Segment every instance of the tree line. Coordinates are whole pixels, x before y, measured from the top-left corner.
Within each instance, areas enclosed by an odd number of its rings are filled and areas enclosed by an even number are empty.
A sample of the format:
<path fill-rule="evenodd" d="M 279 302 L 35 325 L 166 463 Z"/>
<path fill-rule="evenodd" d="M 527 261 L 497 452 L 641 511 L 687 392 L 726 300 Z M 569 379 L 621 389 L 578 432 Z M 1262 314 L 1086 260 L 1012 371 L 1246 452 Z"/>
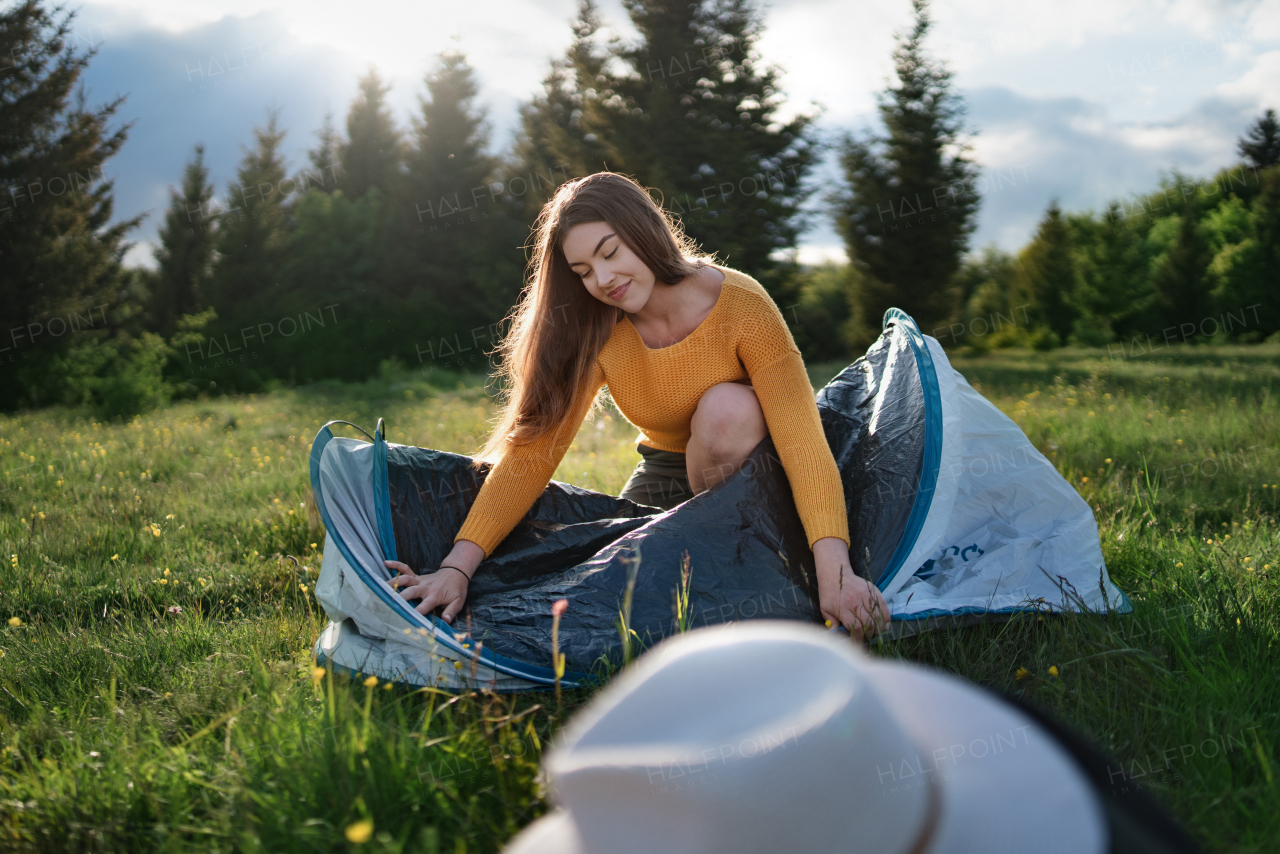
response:
<path fill-rule="evenodd" d="M 125 143 L 130 125 L 109 128 L 123 98 L 92 109 L 72 89 L 92 56 L 70 44 L 70 21 L 29 0 L 0 15 L 0 181 L 7 197 L 0 200 L 0 401 L 5 408 L 66 403 L 124 416 L 184 395 L 250 390 L 322 379 L 359 380 L 386 370 L 483 370 L 524 284 L 530 228 L 548 197 L 566 180 L 606 168 L 635 176 L 705 250 L 756 277 L 774 295 L 807 359 L 848 358 L 875 338 L 885 308 L 902 307 L 945 344 L 1044 346 L 1111 343 L 1248 305 L 1254 321 L 1221 334 L 1254 341 L 1276 330 L 1276 145 L 1275 114 L 1264 116 L 1240 145 L 1244 163 L 1200 183 L 1176 173 L 1151 196 L 1095 214 L 1065 214 L 1052 204 L 1031 243 L 1015 257 L 991 248 L 967 255 L 980 199 L 980 171 L 969 158 L 962 106 L 945 65 L 924 50 L 931 23 L 926 0 L 913 0 L 914 24 L 896 38 L 894 80 L 880 96 L 881 133 L 823 141 L 812 112 L 781 121 L 780 70 L 760 56 L 761 17 L 751 0 L 629 0 L 623 5 L 641 37 L 633 44 L 605 38 L 594 0 L 580 0 L 567 51 L 551 62 L 538 93 L 519 109 L 519 133 L 510 149 L 495 157 L 474 71 L 462 53 L 447 50 L 433 60 L 408 127 L 398 125 L 387 104 L 388 87 L 373 68 L 363 76 L 340 131 L 328 116 L 300 168 L 291 170 L 281 151 L 286 131 L 270 111 L 221 193 L 210 180 L 203 145 L 195 145 L 161 223 L 155 270 L 121 263 L 141 216 L 111 225 L 112 192 L 101 166 Z M 794 260 L 797 240 L 810 224 L 813 168 L 830 147 L 839 158 L 843 181 L 817 198 L 844 238 L 849 264 L 803 267 Z"/>

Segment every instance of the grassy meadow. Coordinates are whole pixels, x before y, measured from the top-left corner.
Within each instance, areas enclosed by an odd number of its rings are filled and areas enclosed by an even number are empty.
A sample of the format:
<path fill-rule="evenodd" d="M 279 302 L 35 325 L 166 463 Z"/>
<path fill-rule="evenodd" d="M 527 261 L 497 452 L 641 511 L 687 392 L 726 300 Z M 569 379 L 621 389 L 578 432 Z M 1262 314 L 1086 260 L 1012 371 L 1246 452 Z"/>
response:
<path fill-rule="evenodd" d="M 307 499 L 306 454 L 319 426 L 335 418 L 371 427 L 384 416 L 390 441 L 469 453 L 482 441 L 492 409 L 480 378 L 439 371 L 393 374 L 359 385 L 321 384 L 262 395 L 191 401 L 124 423 L 106 423 L 63 409 L 0 418 L 0 851 L 278 851 L 492 852 L 543 810 L 537 773 L 541 748 L 587 693 L 499 695 L 407 691 L 316 670 L 309 649 L 326 620 L 311 592 L 325 535 Z M 1280 583 L 1280 446 L 1280 347 L 1173 347 L 1155 354 L 1075 350 L 955 355 L 952 364 L 1017 423 L 1095 509 L 1110 576 L 1134 603 L 1135 613 L 990 624 L 872 645 L 875 654 L 923 661 L 1043 705 L 1116 757 L 1115 786 L 1142 786 L 1170 809 L 1207 851 L 1269 851 L 1280 837 Z M 631 428 L 615 412 L 585 424 L 556 478 L 616 494 L 636 462 Z M 815 389 L 843 366 L 813 365 Z"/>

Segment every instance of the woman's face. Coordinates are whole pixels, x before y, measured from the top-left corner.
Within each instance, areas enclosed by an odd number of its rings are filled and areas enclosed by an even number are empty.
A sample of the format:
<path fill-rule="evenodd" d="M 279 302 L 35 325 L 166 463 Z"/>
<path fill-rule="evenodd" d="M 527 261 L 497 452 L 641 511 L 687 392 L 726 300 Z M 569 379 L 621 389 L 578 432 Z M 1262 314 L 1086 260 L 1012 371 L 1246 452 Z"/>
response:
<path fill-rule="evenodd" d="M 562 242 L 562 248 L 569 265 L 592 296 L 609 305 L 618 307 L 630 314 L 638 312 L 647 302 L 655 284 L 655 279 L 652 273 L 606 222 L 581 223 L 568 230 Z"/>

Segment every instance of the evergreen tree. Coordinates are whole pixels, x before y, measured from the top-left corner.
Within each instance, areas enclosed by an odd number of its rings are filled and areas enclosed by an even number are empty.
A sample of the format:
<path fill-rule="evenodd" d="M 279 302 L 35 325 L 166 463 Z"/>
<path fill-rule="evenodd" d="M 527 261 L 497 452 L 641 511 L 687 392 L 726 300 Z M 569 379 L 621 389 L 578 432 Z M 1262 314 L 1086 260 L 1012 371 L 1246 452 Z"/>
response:
<path fill-rule="evenodd" d="M 800 186 L 817 158 L 809 115 L 799 115 L 785 123 L 778 121 L 780 70 L 762 67 L 756 45 L 760 36 L 759 14 L 749 0 L 629 0 L 624 4 L 641 38 L 634 46 L 610 45 L 603 65 L 596 53 L 578 51 L 575 72 L 583 142 L 599 147 L 600 163 L 587 163 L 590 172 L 605 168 L 627 174 L 657 191 L 655 199 L 682 221 L 686 233 L 707 250 L 776 289 L 781 250 L 793 247 L 805 223 L 798 211 L 809 190 Z"/>
<path fill-rule="evenodd" d="M 1007 296 L 1014 266 L 1014 258 L 991 242 L 975 256 L 964 260 L 954 278 L 955 298 L 960 305 L 968 305 L 982 287 L 990 282 L 996 282 L 1003 286 L 1002 292 Z"/>
<path fill-rule="evenodd" d="M 208 298 L 208 285 L 212 264 L 216 234 L 211 205 L 214 189 L 208 178 L 208 170 L 204 162 L 204 145 L 195 146 L 195 157 L 185 166 L 181 192 L 170 188 L 170 205 L 159 233 L 161 244 L 156 253 L 158 267 L 151 299 L 152 318 L 156 330 L 166 338 L 173 334 L 181 317 L 199 312 Z"/>
<path fill-rule="evenodd" d="M 43 356 L 66 352 L 99 334 L 118 307 L 126 234 L 140 223 L 142 215 L 111 225 L 114 184 L 103 177 L 103 164 L 121 148 L 131 123 L 111 132 L 107 125 L 125 99 L 121 96 L 95 109 L 89 108 L 82 88 L 73 99 L 71 93 L 96 50 L 78 54 L 70 42 L 72 12 L 59 19 L 33 0 L 0 11 L 0 184 L 0 326 L 5 332 L 0 351 L 14 367 L 0 373 L 0 407 L 39 405 L 65 398 L 69 391 L 66 363 L 57 358 L 25 358 L 35 352 Z"/>
<path fill-rule="evenodd" d="M 511 202 L 522 201 L 523 220 L 531 226 L 541 209 L 561 182 L 603 169 L 606 157 L 598 135 L 592 128 L 583 108 L 584 92 L 596 89 L 598 76 L 602 76 L 608 53 L 597 47 L 595 38 L 601 24 L 593 0 L 579 0 L 577 15 L 572 25 L 573 39 L 564 56 L 555 60 L 542 83 L 543 91 L 530 102 L 520 106 L 520 131 L 513 148 L 512 162 L 504 171 L 504 197 Z"/>
<path fill-rule="evenodd" d="M 1155 261 L 1151 281 L 1155 294 L 1154 309 L 1161 328 L 1178 327 L 1184 323 L 1200 324 L 1212 311 L 1207 274 L 1213 256 L 1200 219 L 1200 213 L 1193 198 L 1185 203 L 1179 216 L 1176 236 L 1172 245 Z"/>
<path fill-rule="evenodd" d="M 957 319 L 959 325 L 949 324 L 924 332 L 931 334 L 946 346 L 968 346 L 984 349 L 1005 341 L 1015 341 L 1026 331 L 1029 307 L 1015 299 L 1016 260 L 993 243 L 984 247 L 981 252 L 963 262 L 954 280 L 955 300 L 962 308 Z"/>
<path fill-rule="evenodd" d="M 1228 313 L 1235 317 L 1242 317 L 1251 337 L 1262 337 L 1280 331 L 1280 169 L 1270 169 L 1263 173 L 1261 191 L 1252 202 L 1244 239 L 1223 247 L 1212 261 L 1208 273 L 1216 285 L 1212 294 L 1214 307 L 1220 318 Z"/>
<path fill-rule="evenodd" d="M 229 184 L 227 192 L 227 208 L 218 215 L 217 257 L 212 276 L 210 301 L 219 317 L 228 319 L 245 314 L 252 302 L 277 285 L 282 258 L 282 248 L 287 235 L 285 206 L 283 192 L 287 170 L 279 149 L 286 132 L 278 126 L 278 109 L 269 111 L 267 125 L 254 129 L 255 145 L 252 150 L 245 150 L 234 181 Z"/>
<path fill-rule="evenodd" d="M 879 109 L 886 135 L 857 138 L 846 135 L 841 143 L 840 162 L 848 187 L 829 196 L 849 257 L 858 272 L 851 344 L 864 344 L 878 335 L 883 312 L 892 305 L 905 310 L 924 330 L 947 320 L 955 309 L 951 280 L 960 264 L 974 225 L 979 200 L 971 185 L 977 171 L 966 155 L 968 145 L 961 142 L 963 105 L 951 89 L 951 72 L 925 54 L 924 42 L 931 28 L 927 0 L 912 0 L 916 19 L 910 31 L 899 36 L 894 55 L 897 83 L 880 96 Z"/>
<path fill-rule="evenodd" d="M 299 179 L 299 186 L 311 190 L 330 192 L 336 188 L 342 141 L 333 126 L 331 113 L 326 113 L 322 126 L 316 135 L 318 141 L 316 147 L 307 152 L 310 166 Z"/>
<path fill-rule="evenodd" d="M 814 266 L 800 269 L 793 277 L 794 294 L 782 308 L 785 320 L 792 329 L 793 338 L 806 361 L 822 361 L 843 359 L 847 353 L 842 334 L 842 328 L 849 316 L 850 269 L 848 264 L 829 260 Z"/>
<path fill-rule="evenodd" d="M 380 285 L 391 223 L 380 193 L 374 192 L 352 201 L 342 193 L 309 192 L 291 210 L 297 224 L 289 231 L 279 294 L 272 294 L 273 313 L 265 315 L 269 320 L 288 314 L 304 318 L 307 334 L 288 337 L 278 335 L 261 342 L 257 372 L 299 382 L 327 378 L 359 381 L 377 373 L 381 363 L 394 355 L 396 342 L 411 342 L 424 325 L 429 326 L 436 319 L 416 305 L 403 299 L 389 300 Z M 410 343 L 403 356 L 410 359 L 415 351 Z"/>
<path fill-rule="evenodd" d="M 425 79 L 427 94 L 419 97 L 420 113 L 413 121 L 413 143 L 408 155 L 404 191 L 396 201 L 397 251 L 404 250 L 402 263 L 394 278 L 394 286 L 403 296 L 420 290 L 432 296 L 440 306 L 448 306 L 457 326 L 485 326 L 501 320 L 519 295 L 524 257 L 522 247 L 528 228 L 512 217 L 496 186 L 500 161 L 486 152 L 490 130 L 483 112 L 474 101 L 479 91 L 473 73 L 462 52 L 444 51 L 437 66 Z"/>
<path fill-rule="evenodd" d="M 1081 343 L 1102 345 L 1119 336 L 1122 340 L 1144 330 L 1147 325 L 1145 321 L 1154 297 L 1141 236 L 1126 224 L 1121 207 L 1113 201 L 1097 220 L 1087 216 L 1074 219 L 1071 224 L 1079 274 L 1073 303 L 1080 315 L 1075 322 L 1074 338 Z"/>
<path fill-rule="evenodd" d="M 1246 136 L 1238 140 L 1238 152 L 1251 165 L 1258 169 L 1265 169 L 1280 163 L 1280 124 L 1274 109 L 1268 109 L 1252 126 Z"/>
<path fill-rule="evenodd" d="M 384 197 L 392 193 L 398 184 L 404 153 L 401 135 L 385 102 L 385 97 L 390 88 L 382 82 L 375 68 L 371 68 L 360 80 L 358 96 L 350 108 L 347 119 L 347 141 L 340 146 L 340 173 L 338 185 L 349 199 L 358 199 L 375 186 Z"/>
<path fill-rule="evenodd" d="M 1030 306 L 1025 315 L 1033 328 L 1051 331 L 1057 343 L 1064 343 L 1069 339 L 1078 315 L 1074 299 L 1078 279 L 1070 231 L 1055 199 L 1050 203 L 1033 239 L 1019 254 L 1014 286 L 1015 298 Z M 1038 339 L 1047 343 L 1056 343 L 1052 340 Z"/>

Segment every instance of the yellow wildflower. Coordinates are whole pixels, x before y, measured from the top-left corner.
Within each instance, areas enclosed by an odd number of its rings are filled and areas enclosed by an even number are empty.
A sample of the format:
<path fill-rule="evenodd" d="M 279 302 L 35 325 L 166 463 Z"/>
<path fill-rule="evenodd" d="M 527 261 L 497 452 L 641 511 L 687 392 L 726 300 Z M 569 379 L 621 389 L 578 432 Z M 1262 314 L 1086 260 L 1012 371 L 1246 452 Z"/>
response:
<path fill-rule="evenodd" d="M 1031 674 L 1029 670 L 1024 667 L 1019 667 L 1015 674 L 1015 678 L 1019 680 L 1030 678 Z"/>
<path fill-rule="evenodd" d="M 1185 565 L 1181 562 L 1177 562 L 1175 565 L 1176 568 L 1181 568 Z"/>
<path fill-rule="evenodd" d="M 1113 463 L 1111 458 L 1107 458 L 1103 461 L 1107 464 Z"/>
<path fill-rule="evenodd" d="M 15 628 L 22 626 L 23 622 L 19 617 L 15 616 L 8 619 L 8 625 Z"/>
<path fill-rule="evenodd" d="M 326 674 L 326 669 L 316 665 L 311 672 L 311 678 L 313 682 L 319 682 Z"/>
<path fill-rule="evenodd" d="M 370 688 L 377 686 L 378 680 L 376 676 L 372 675 L 365 679 L 363 683 L 365 687 Z"/>
<path fill-rule="evenodd" d="M 119 559 L 119 554 L 117 553 L 118 554 L 114 554 L 111 558 L 112 561 L 115 561 Z"/>
<path fill-rule="evenodd" d="M 1055 678 L 1059 676 L 1059 672 L 1056 666 L 1051 666 L 1048 670 L 1049 675 Z"/>
<path fill-rule="evenodd" d="M 345 836 L 348 841 L 354 844 L 362 844 L 367 842 L 371 838 L 373 831 L 373 823 L 369 820 L 362 820 L 349 825 L 345 830 Z"/>

